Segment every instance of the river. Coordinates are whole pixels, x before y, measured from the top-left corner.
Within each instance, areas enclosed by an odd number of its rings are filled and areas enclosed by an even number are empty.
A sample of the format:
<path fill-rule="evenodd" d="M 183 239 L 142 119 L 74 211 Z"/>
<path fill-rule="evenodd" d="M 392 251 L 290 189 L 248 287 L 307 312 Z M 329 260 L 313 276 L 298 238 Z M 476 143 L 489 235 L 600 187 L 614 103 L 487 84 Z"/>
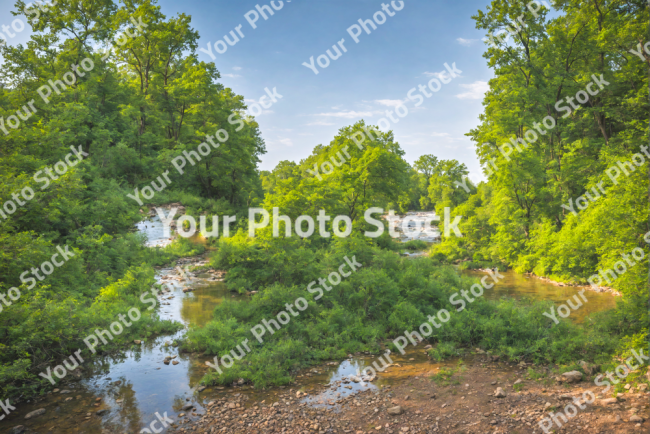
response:
<path fill-rule="evenodd" d="M 20 402 L 9 416 L 0 422 L 1 432 L 11 432 L 12 427 L 20 425 L 40 433 L 107 433 L 138 432 L 165 413 L 176 423 L 197 418 L 205 412 L 204 405 L 224 395 L 241 393 L 250 395 L 250 402 L 264 400 L 268 403 L 275 400 L 279 390 L 258 391 L 249 386 L 232 388 L 212 387 L 199 391 L 198 384 L 208 368 L 204 363 L 211 358 L 179 353 L 173 342 L 186 332 L 182 330 L 175 335 L 161 337 L 141 344 L 141 348 L 135 351 L 130 350 L 118 357 L 103 357 L 84 363 L 82 378 L 59 386 L 60 392 L 51 392 L 36 401 Z M 381 387 L 405 376 L 432 373 L 441 367 L 455 364 L 453 360 L 442 363 L 431 363 L 422 350 L 410 347 L 405 356 L 393 355 L 393 361 L 401 365 L 400 369 L 388 368 L 375 383 L 352 383 L 322 392 L 320 385 L 333 383 L 345 376 L 354 375 L 374 359 L 369 355 L 358 355 L 342 362 L 330 362 L 303 372 L 296 378 L 296 387 L 311 393 L 304 401 L 314 405 L 328 405 L 328 401 L 337 394 L 344 396 L 365 387 Z M 165 296 L 160 311 L 161 318 L 179 321 L 187 328 L 191 325 L 202 326 L 210 320 L 213 309 L 225 298 L 234 297 L 223 284 L 208 274 L 193 275 L 185 282 L 177 268 L 157 269 L 156 278 L 160 283 L 165 276 L 177 277 L 182 280 L 166 280 L 173 285 L 173 292 Z M 492 288 L 485 291 L 485 296 L 492 299 L 504 296 L 519 298 L 526 297 L 551 300 L 558 305 L 576 294 L 576 288 L 556 286 L 533 277 L 504 272 L 505 278 Z M 576 321 L 583 321 L 588 314 L 615 307 L 615 297 L 608 293 L 597 293 L 588 291 L 584 294 L 590 300 L 569 317 Z M 166 243 L 159 218 L 155 217 L 138 225 L 138 229 L 147 235 L 149 247 Z M 41 408 L 47 411 L 42 415 L 25 421 L 25 414 Z M 165 365 L 163 361 L 166 356 L 174 356 L 178 364 Z M 192 292 L 183 293 L 182 288 L 189 285 L 196 289 Z M 465 272 L 471 275 L 484 276 L 482 272 Z M 181 409 L 188 404 L 194 405 L 192 410 Z"/>

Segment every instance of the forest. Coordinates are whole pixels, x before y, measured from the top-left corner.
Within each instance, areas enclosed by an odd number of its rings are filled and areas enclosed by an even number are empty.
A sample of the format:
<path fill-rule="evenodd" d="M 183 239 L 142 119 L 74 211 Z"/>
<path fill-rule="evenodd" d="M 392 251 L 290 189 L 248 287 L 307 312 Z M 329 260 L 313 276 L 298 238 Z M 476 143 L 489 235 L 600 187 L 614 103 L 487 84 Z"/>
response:
<path fill-rule="evenodd" d="M 245 338 L 251 339 L 251 354 L 220 374 L 213 369 L 202 382 L 226 386 L 241 378 L 257 387 L 289 384 L 298 369 L 365 350 L 377 355 L 392 339 L 449 305 L 448 296 L 477 282 L 459 270 L 496 268 L 547 278 L 570 285 L 590 285 L 601 270 L 613 270 L 633 249 L 642 248 L 645 257 L 600 285 L 621 292 L 614 309 L 598 313 L 585 326 L 545 317 L 550 301 L 478 299 L 427 338 L 432 359 L 441 360 L 478 348 L 518 361 L 575 366 L 581 360 L 605 365 L 630 356 L 633 349 L 648 348 L 649 176 L 648 140 L 650 55 L 640 49 L 650 37 L 648 7 L 642 0 L 553 1 L 554 10 L 531 11 L 522 1 L 495 1 L 471 17 L 485 35 L 509 34 L 486 45 L 483 57 L 493 72 L 477 128 L 468 131 L 487 180 L 472 184 L 466 165 L 425 153 L 410 164 L 394 135 L 360 119 L 342 125 L 328 144 L 313 144 L 312 154 L 300 161 L 282 161 L 270 172 L 258 168 L 266 146 L 255 118 L 248 114 L 244 97 L 221 85 L 218 64 L 198 60 L 198 35 L 188 15 L 165 16 L 154 0 L 79 0 L 53 3 L 29 24 L 34 32 L 27 44 L 0 46 L 4 64 L 0 72 L 0 205 L 0 295 L 0 397 L 18 399 L 45 393 L 52 385 L 39 374 L 80 349 L 85 358 L 94 358 L 82 340 L 95 329 L 107 329 L 117 315 L 137 306 L 144 317 L 98 352 L 107 355 L 130 348 L 134 339 L 174 332 L 181 327 L 149 310 L 139 296 L 155 284 L 154 268 L 207 251 L 211 267 L 227 271 L 225 283 L 234 294 L 256 292 L 248 303 L 226 300 L 216 308 L 207 326 L 190 328 L 180 346 L 184 352 L 225 356 Z M 377 229 L 365 221 L 364 212 L 373 206 L 401 213 L 424 210 L 463 216 L 459 227 L 463 237 L 450 236 L 429 247 L 425 257 L 408 258 L 397 253 L 405 247 L 388 236 L 364 237 L 363 232 Z M 168 247 L 151 249 L 134 229 L 151 207 L 181 202 L 189 215 L 236 215 L 230 237 L 210 238 L 205 246 L 180 237 Z M 247 216 L 253 206 L 270 211 L 276 207 L 293 221 L 300 215 L 346 215 L 352 222 L 352 234 L 347 238 L 273 235 L 271 225 L 249 238 Z M 299 296 L 308 300 L 309 308 L 262 344 L 251 338 L 250 327 L 280 311 Z M 335 270 L 353 255 L 363 266 L 317 301 L 306 284 Z M 180 173 L 173 163 L 222 129 L 229 138 Z M 25 278 L 64 247 L 74 254 L 44 278 Z M 132 196 L 150 186 L 153 196 L 138 203 Z M 358 147 L 354 134 L 375 131 Z M 331 173 L 313 170 L 330 161 Z M 521 14 L 527 26 L 510 27 Z M 15 11 L 29 6 L 18 0 Z M 639 374 L 626 381 L 642 381 Z"/>

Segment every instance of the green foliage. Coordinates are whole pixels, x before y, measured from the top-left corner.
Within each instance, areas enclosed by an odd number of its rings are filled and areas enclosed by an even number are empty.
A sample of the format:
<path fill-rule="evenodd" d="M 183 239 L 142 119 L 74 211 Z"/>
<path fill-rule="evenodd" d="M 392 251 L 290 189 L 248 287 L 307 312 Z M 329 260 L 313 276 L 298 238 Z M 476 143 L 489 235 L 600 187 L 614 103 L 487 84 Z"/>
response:
<path fill-rule="evenodd" d="M 400 205 L 409 207 L 408 198 L 404 199 L 401 195 L 409 189 L 408 165 L 403 159 L 404 152 L 394 140 L 392 132 L 385 133 L 366 125 L 363 120 L 341 129 L 328 146 L 319 145 L 315 147 L 311 155 L 299 164 L 283 161 L 270 173 L 262 174 L 263 183 L 267 189 L 263 208 L 270 211 L 275 207 L 294 220 L 301 215 L 317 216 L 320 210 L 326 210 L 327 215 L 345 215 L 355 222 L 361 220 L 365 211 L 372 207 L 399 209 Z M 351 137 L 364 133 L 364 128 L 372 129 L 372 138 L 367 138 L 357 146 Z M 332 168 L 330 174 L 323 173 L 323 164 L 327 164 Z M 280 232 L 284 233 L 284 222 L 280 226 Z M 327 226 L 331 231 L 331 221 Z"/>
<path fill-rule="evenodd" d="M 478 127 L 469 133 L 489 180 L 476 186 L 466 180 L 467 168 L 458 162 L 424 154 L 410 167 L 392 133 L 376 131 L 358 145 L 353 138 L 370 129 L 363 120 L 341 129 L 328 145 L 319 145 L 300 163 L 282 161 L 272 172 L 259 172 L 257 166 L 266 149 L 256 121 L 245 114 L 244 98 L 220 84 L 217 66 L 197 60 L 198 35 L 185 13 L 167 19 L 153 0 L 114 1 L 100 0 L 73 7 L 62 1 L 40 16 L 27 45 L 0 47 L 4 63 L 0 75 L 0 116 L 6 118 L 33 99 L 38 111 L 7 136 L 0 135 L 0 204 L 29 185 L 36 196 L 0 223 L 0 292 L 19 287 L 22 297 L 0 311 L 0 395 L 7 397 L 34 393 L 45 380 L 35 375 L 83 346 L 82 340 L 95 328 L 107 328 L 117 315 L 137 306 L 143 318 L 101 350 L 113 351 L 132 339 L 176 330 L 178 325 L 160 321 L 138 297 L 154 285 L 152 266 L 166 264 L 178 257 L 203 253 L 207 246 L 180 239 L 164 249 L 146 249 L 133 227 L 145 210 L 127 196 L 168 174 L 172 180 L 144 206 L 181 202 L 191 214 L 237 215 L 233 238 L 208 241 L 217 248 L 210 265 L 227 270 L 226 285 L 235 292 L 259 291 L 248 304 L 227 300 L 215 309 L 213 322 L 190 330 L 182 347 L 223 357 L 247 337 L 254 351 L 220 376 L 211 371 L 203 381 L 227 385 L 240 377 L 260 387 L 289 383 L 296 369 L 359 351 L 380 352 L 380 343 L 414 329 L 443 307 L 452 311 L 451 320 L 429 336 L 432 359 L 441 360 L 458 354 L 465 348 L 479 347 L 515 360 L 568 364 L 581 360 L 609 363 L 614 352 L 623 357 L 647 344 L 647 259 L 610 284 L 625 294 L 614 313 L 601 314 L 587 330 L 562 319 L 556 326 L 543 314 L 549 303 L 477 300 L 461 312 L 453 312 L 448 296 L 474 283 L 444 263 L 461 263 L 460 268 L 508 267 L 565 281 L 583 282 L 600 269 L 611 268 L 636 246 L 649 251 L 643 237 L 648 230 L 647 164 L 613 184 L 603 171 L 639 152 L 648 134 L 647 66 L 627 53 L 647 27 L 648 13 L 641 3 L 556 1 L 557 14 L 534 17 L 522 1 L 496 2 L 475 16 L 477 28 L 492 32 L 511 24 L 523 12 L 525 24 L 510 43 L 488 48 L 484 56 L 494 71 Z M 359 235 L 369 228 L 363 214 L 370 206 L 396 210 L 453 208 L 452 215 L 463 215 L 460 226 L 463 237 L 448 237 L 432 247 L 429 258 L 402 259 L 395 251 L 424 249 L 422 242 L 395 243 L 387 234 L 373 240 Z M 343 215 L 350 218 L 352 235 L 344 238 L 288 236 L 273 237 L 272 225 L 248 239 L 245 208 L 258 206 L 270 211 L 276 207 L 293 221 L 300 215 Z M 251 326 L 275 317 L 299 296 L 310 302 L 308 308 L 260 344 L 250 333 Z M 36 90 L 49 80 L 58 80 L 84 57 L 93 60 L 94 68 L 45 105 Z M 29 290 L 20 275 L 50 258 L 58 246 L 68 246 L 75 256 Z M 553 108 L 556 102 L 585 88 L 595 73 L 610 83 L 565 118 Z M 337 271 L 347 257 L 355 257 L 363 266 L 317 299 L 307 286 Z M 45 188 L 33 176 L 65 158 L 72 147 L 90 154 Z M 123 32 L 132 16 L 148 26 L 107 56 L 92 47 Z M 549 115 L 557 125 L 506 159 L 498 147 L 527 136 Z M 562 206 L 600 185 L 608 192 L 575 215 Z M 195 151 L 203 142 L 211 151 L 179 175 L 171 160 Z M 219 128 L 228 133 L 228 141 L 210 143 Z M 330 175 L 321 170 L 325 162 L 333 166 Z M 324 227 L 330 234 L 335 229 L 331 220 Z"/>
<path fill-rule="evenodd" d="M 236 215 L 248 206 L 260 203 L 263 194 L 257 166 L 265 147 L 253 118 L 242 119 L 246 108 L 242 97 L 218 83 L 219 73 L 214 64 L 198 61 L 196 54 L 198 35 L 191 27 L 189 15 L 166 18 L 154 1 L 140 0 L 119 3 L 108 0 L 78 3 L 60 2 L 31 24 L 33 33 L 27 45 L 2 45 L 3 68 L 0 72 L 0 116 L 6 118 L 33 99 L 37 111 L 8 135 L 0 134 L 0 205 L 12 199 L 12 194 L 30 186 L 36 195 L 7 218 L 0 218 L 0 292 L 5 293 L 14 286 L 23 293 L 0 313 L 0 394 L 7 398 L 22 394 L 30 396 L 45 379 L 35 375 L 86 345 L 81 341 L 97 328 L 105 328 L 134 306 L 144 312 L 141 318 L 101 351 L 113 351 L 134 337 L 143 339 L 154 334 L 176 330 L 178 325 L 160 321 L 138 298 L 153 285 L 153 266 L 166 264 L 177 257 L 201 253 L 205 248 L 182 239 L 163 249 L 146 249 L 143 237 L 133 233 L 134 224 L 143 216 L 139 204 L 128 196 L 168 172 L 171 182 L 151 200 L 152 205 L 178 201 L 191 210 L 221 212 Z M 170 160 L 194 149 L 219 129 L 224 129 L 230 138 L 195 165 L 186 164 L 186 173 L 180 177 Z M 19 276 L 53 257 L 57 246 L 68 246 L 75 256 L 29 290 Z M 49 80 L 56 81 L 87 57 L 95 65 L 62 93 L 53 92 L 47 105 L 36 91 Z M 123 45 L 114 44 L 108 56 L 93 47 L 100 46 L 130 25 L 131 17 L 148 25 Z M 48 178 L 42 171 L 65 159 L 72 148 L 89 154 L 63 174 Z M 21 11 L 25 2 L 18 0 L 15 7 Z"/>
<path fill-rule="evenodd" d="M 477 188 L 468 180 L 464 179 L 469 173 L 465 165 L 455 160 L 441 160 L 435 167 L 429 180 L 428 195 L 429 200 L 435 207 L 435 209 L 439 215 L 443 215 L 445 207 L 453 208 L 467 200 L 469 194 L 463 187 L 463 183 L 471 192 Z"/>
<path fill-rule="evenodd" d="M 434 360 L 438 362 L 451 357 L 458 356 L 459 354 L 456 342 L 440 342 L 433 348 L 429 350 L 427 354 Z"/>
<path fill-rule="evenodd" d="M 611 269 L 635 248 L 644 249 L 645 258 L 615 280 L 601 283 L 624 293 L 615 311 L 606 321 L 619 324 L 621 334 L 637 338 L 647 335 L 648 314 L 647 303 L 649 247 L 643 236 L 648 232 L 648 161 L 613 182 L 605 170 L 631 160 L 634 154 L 643 155 L 642 144 L 647 144 L 649 108 L 647 94 L 648 65 L 627 51 L 638 44 L 640 35 L 647 34 L 648 8 L 644 3 L 632 3 L 622 8 L 615 2 L 588 3 L 571 0 L 553 4 L 557 10 L 550 19 L 545 8 L 536 18 L 520 0 L 494 3 L 474 16 L 477 28 L 494 33 L 513 24 L 522 13 L 525 24 L 508 43 L 489 45 L 484 55 L 495 74 L 485 98 L 481 124 L 467 135 L 474 141 L 488 181 L 479 185 L 475 193 L 456 205 L 451 214 L 463 216 L 459 228 L 464 237 L 447 237 L 431 248 L 431 257 L 447 262 L 463 261 L 460 268 L 507 267 L 564 282 L 586 284 L 589 278 L 600 270 Z M 586 103 L 568 113 L 556 109 L 556 103 L 587 88 L 596 76 L 606 81 Z M 591 196 L 587 208 L 576 206 L 577 198 Z M 512 142 L 524 138 L 530 142 L 516 151 Z M 544 118 L 552 128 L 539 126 Z M 431 183 L 430 191 L 439 187 Z"/>
<path fill-rule="evenodd" d="M 475 283 L 473 279 L 461 276 L 451 267 L 437 265 L 428 258 L 402 258 L 396 252 L 383 250 L 360 236 L 340 239 L 325 246 L 310 247 L 308 241 L 297 238 L 249 238 L 240 233 L 234 238 L 221 240 L 212 264 L 230 270 L 230 286 L 244 282 L 260 291 L 248 302 L 226 301 L 214 310 L 214 319 L 203 328 L 191 328 L 183 345 L 184 350 L 223 357 L 247 338 L 252 351 L 220 375 L 213 370 L 203 379 L 206 384 L 229 384 L 240 377 L 260 387 L 287 383 L 296 370 L 327 360 L 344 358 L 349 353 L 361 351 L 381 352 L 380 344 L 419 327 L 441 309 L 449 310 L 452 318 L 426 338 L 436 345 L 429 353 L 436 361 L 459 355 L 466 348 L 480 347 L 510 359 L 550 363 L 566 363 L 572 360 L 602 361 L 617 347 L 618 335 L 610 322 L 600 320 L 594 328 L 584 329 L 564 319 L 557 325 L 541 313 L 549 310 L 549 302 L 515 301 L 508 299 L 489 301 L 482 297 L 460 312 L 455 311 L 449 300 L 452 294 Z M 300 296 L 308 301 L 308 307 L 272 334 L 266 332 L 260 344 L 250 330 L 262 321 L 274 319 Z M 346 257 L 355 257 L 362 267 L 320 295 L 318 279 L 326 277 L 344 264 Z M 395 352 L 394 344 L 387 346 Z"/>
<path fill-rule="evenodd" d="M 428 247 L 427 243 L 421 240 L 411 240 L 404 243 L 399 245 L 399 246 L 411 251 L 420 251 L 424 250 Z"/>

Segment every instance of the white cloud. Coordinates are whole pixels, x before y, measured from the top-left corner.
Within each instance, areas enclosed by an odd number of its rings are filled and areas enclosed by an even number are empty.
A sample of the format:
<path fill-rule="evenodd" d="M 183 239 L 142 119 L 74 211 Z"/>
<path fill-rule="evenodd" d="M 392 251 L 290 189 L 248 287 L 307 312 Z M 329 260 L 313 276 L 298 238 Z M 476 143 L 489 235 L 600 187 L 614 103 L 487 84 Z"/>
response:
<path fill-rule="evenodd" d="M 459 44 L 465 46 L 470 46 L 474 43 L 478 41 L 478 39 L 470 39 L 458 38 L 456 39 Z"/>
<path fill-rule="evenodd" d="M 275 136 L 277 137 L 276 139 L 272 139 L 270 138 L 266 140 L 266 143 L 270 145 L 283 145 L 287 147 L 293 147 L 293 144 L 292 139 L 288 138 L 284 138 L 279 136 Z"/>
<path fill-rule="evenodd" d="M 236 66 L 232 68 L 233 70 L 238 71 L 242 69 L 242 67 L 240 67 Z"/>
<path fill-rule="evenodd" d="M 367 112 L 347 111 L 342 111 L 338 112 L 322 113 L 315 115 L 318 116 L 335 117 L 351 119 L 353 118 L 368 117 L 373 116 L 373 112 Z"/>
<path fill-rule="evenodd" d="M 398 100 L 383 99 L 381 100 L 375 100 L 375 102 L 381 105 L 391 107 L 396 107 L 402 105 L 403 105 L 404 101 L 398 99 Z"/>
<path fill-rule="evenodd" d="M 448 133 L 439 133 L 435 132 L 431 134 L 431 136 L 436 137 L 448 137 L 451 135 Z"/>
<path fill-rule="evenodd" d="M 241 77 L 240 75 L 232 74 L 222 74 L 222 77 L 235 78 Z"/>
<path fill-rule="evenodd" d="M 470 91 L 455 95 L 458 99 L 479 99 L 483 98 L 484 94 L 489 90 L 489 86 L 487 82 L 483 81 L 477 81 L 470 84 L 461 84 L 460 86 Z"/>

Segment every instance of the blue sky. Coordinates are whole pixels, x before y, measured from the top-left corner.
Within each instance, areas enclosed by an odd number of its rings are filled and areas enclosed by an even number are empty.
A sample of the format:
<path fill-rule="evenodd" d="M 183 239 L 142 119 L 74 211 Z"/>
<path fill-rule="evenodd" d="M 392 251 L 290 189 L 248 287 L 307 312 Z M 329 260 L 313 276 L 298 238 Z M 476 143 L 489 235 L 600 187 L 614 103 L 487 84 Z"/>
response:
<path fill-rule="evenodd" d="M 191 15 L 193 25 L 200 33 L 200 47 L 205 50 L 240 25 L 244 37 L 222 54 L 212 49 L 214 57 L 200 51 L 199 59 L 214 62 L 221 73 L 223 84 L 253 103 L 265 95 L 265 88 L 275 89 L 283 97 L 257 117 L 268 152 L 262 158 L 261 169 L 270 170 L 281 160 L 298 161 L 308 156 L 316 145 L 329 143 L 340 128 L 363 118 L 368 123 L 375 124 L 399 103 L 408 108 L 408 115 L 389 124 L 397 141 L 405 151 L 407 161 L 412 162 L 422 154 L 433 154 L 442 159 L 456 159 L 468 165 L 473 180 L 483 179 L 473 145 L 464 134 L 477 125 L 483 94 L 492 75 L 482 54 L 485 49 L 483 32 L 476 30 L 471 16 L 488 4 L 487 0 L 458 2 L 430 0 L 408 0 L 399 12 L 388 6 L 392 17 L 385 13 L 386 21 L 370 34 L 362 33 L 355 42 L 346 29 L 362 20 L 371 19 L 389 0 L 285 0 L 282 7 L 265 21 L 261 15 L 254 29 L 244 16 L 256 6 L 270 5 L 270 1 L 236 0 L 162 0 L 158 3 L 168 17 L 181 13 Z M 445 69 L 445 62 L 463 72 L 418 106 L 406 96 L 410 89 L 427 83 Z M 343 38 L 347 52 L 324 69 L 318 67 L 319 75 L 301 64 L 326 53 Z M 14 2 L 1 0 L 0 25 L 10 25 L 14 18 L 8 13 Z M 27 29 L 8 42 L 24 42 L 28 36 Z"/>

